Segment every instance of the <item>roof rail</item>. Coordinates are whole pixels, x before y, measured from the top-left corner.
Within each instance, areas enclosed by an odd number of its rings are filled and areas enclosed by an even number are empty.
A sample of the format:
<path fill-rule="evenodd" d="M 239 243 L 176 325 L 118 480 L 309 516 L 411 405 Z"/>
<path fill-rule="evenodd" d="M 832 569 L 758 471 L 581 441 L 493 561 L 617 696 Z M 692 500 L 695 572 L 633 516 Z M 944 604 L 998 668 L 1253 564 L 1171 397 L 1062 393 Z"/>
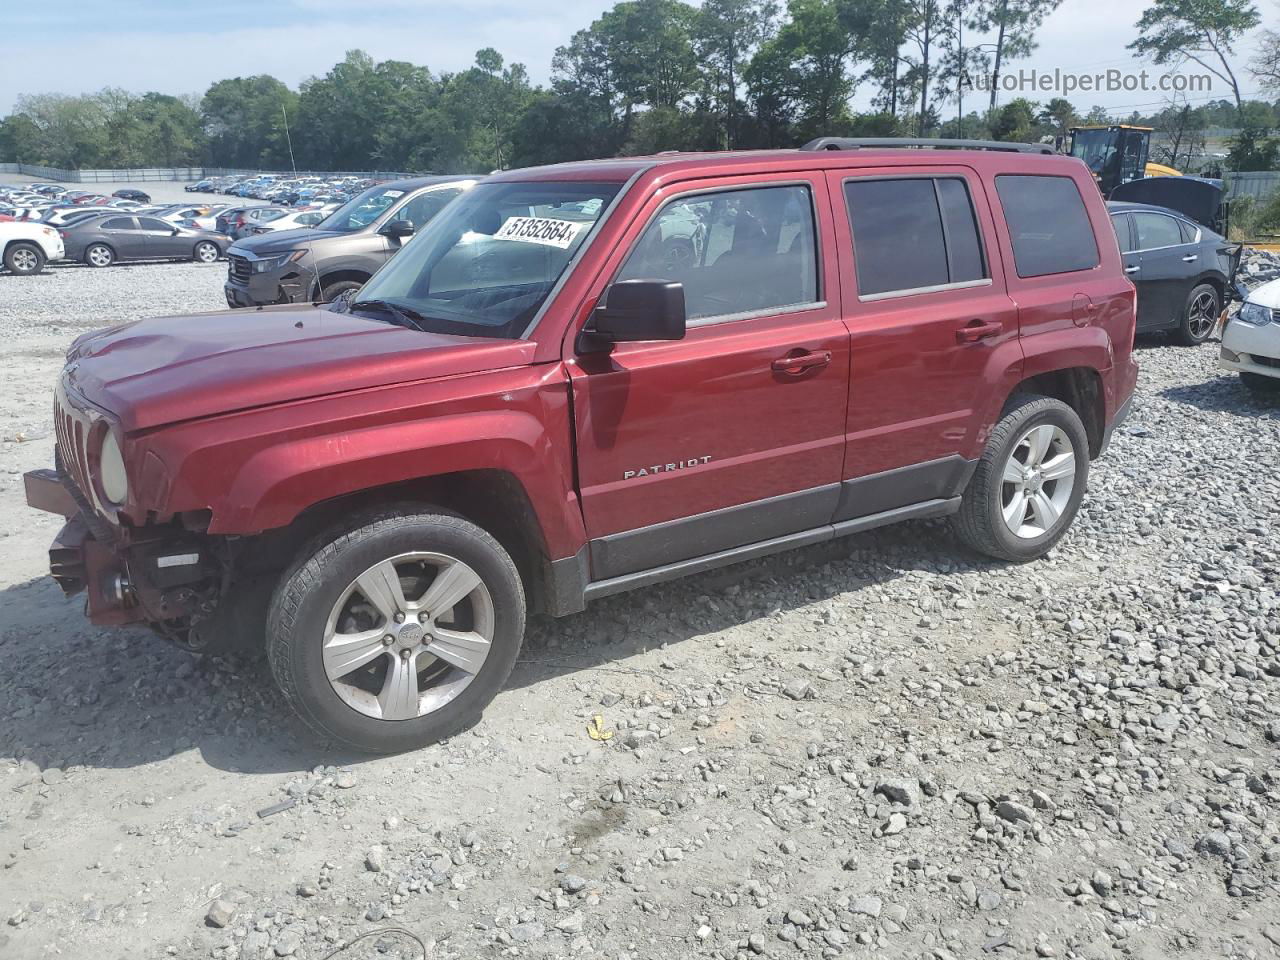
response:
<path fill-rule="evenodd" d="M 984 150 L 1027 153 L 1052 154 L 1056 152 L 1050 145 L 1012 142 L 938 138 L 865 138 L 819 137 L 798 148 L 803 151 L 840 150 L 853 150 L 865 148 L 918 148 Z"/>

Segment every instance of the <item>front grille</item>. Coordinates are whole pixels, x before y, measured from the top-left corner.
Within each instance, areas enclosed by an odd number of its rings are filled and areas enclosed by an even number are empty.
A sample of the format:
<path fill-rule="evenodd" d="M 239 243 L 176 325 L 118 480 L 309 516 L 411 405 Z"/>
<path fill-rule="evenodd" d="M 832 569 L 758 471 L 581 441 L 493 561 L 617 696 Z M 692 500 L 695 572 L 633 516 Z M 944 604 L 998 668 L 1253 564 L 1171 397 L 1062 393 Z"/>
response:
<path fill-rule="evenodd" d="M 230 281 L 244 285 L 249 283 L 251 272 L 250 264 L 247 258 L 231 254 L 228 258 L 228 277 Z"/>
<path fill-rule="evenodd" d="M 57 465 L 84 499 L 91 489 L 88 456 L 88 437 L 90 420 L 67 402 L 63 390 L 59 388 L 56 392 L 54 413 L 57 453 Z"/>

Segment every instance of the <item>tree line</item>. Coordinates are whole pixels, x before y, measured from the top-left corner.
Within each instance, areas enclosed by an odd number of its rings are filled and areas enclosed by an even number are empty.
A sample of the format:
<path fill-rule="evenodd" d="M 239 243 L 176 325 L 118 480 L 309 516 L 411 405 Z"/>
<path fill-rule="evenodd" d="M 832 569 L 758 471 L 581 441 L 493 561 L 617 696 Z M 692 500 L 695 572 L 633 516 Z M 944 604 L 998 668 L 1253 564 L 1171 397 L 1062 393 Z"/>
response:
<path fill-rule="evenodd" d="M 998 103 L 999 77 L 1035 49 L 1037 30 L 1062 0 L 787 0 L 784 9 L 774 0 L 623 0 L 555 50 L 549 85 L 531 84 L 526 68 L 489 47 L 478 52 L 471 68 L 451 73 L 397 60 L 377 62 L 359 49 L 295 90 L 268 74 L 217 80 L 202 96 L 138 95 L 111 88 L 87 95 L 25 94 L 0 124 L 0 159 L 72 168 L 204 165 L 235 168 L 467 172 L 672 149 L 693 150 L 792 146 L 822 135 L 941 135 L 1017 140 L 1060 139 L 1072 123 L 1113 120 L 1101 106 L 1081 111 L 1061 97 L 1041 104 L 1021 97 Z M 1194 144 L 1196 128 L 1247 125 L 1264 149 L 1277 122 L 1276 105 L 1244 98 L 1231 62 L 1234 46 L 1261 22 L 1251 0 L 1155 0 L 1136 25 L 1135 55 L 1174 67 L 1194 63 L 1221 78 L 1231 98 L 1199 106 L 1171 103 L 1151 117 L 1129 116 L 1125 120 L 1181 121 L 1176 154 Z M 1264 30 L 1251 71 L 1263 88 L 1280 96 L 1280 36 Z M 869 92 L 870 110 L 852 111 L 850 102 L 857 91 Z"/>

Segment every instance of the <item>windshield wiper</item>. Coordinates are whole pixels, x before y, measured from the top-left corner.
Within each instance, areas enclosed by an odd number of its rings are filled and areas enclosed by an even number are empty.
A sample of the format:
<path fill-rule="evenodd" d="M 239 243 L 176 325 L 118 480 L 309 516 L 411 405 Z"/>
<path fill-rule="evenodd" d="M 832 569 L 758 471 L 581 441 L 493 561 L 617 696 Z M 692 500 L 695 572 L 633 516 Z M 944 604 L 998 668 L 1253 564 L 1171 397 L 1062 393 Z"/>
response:
<path fill-rule="evenodd" d="M 352 312 L 363 308 L 383 311 L 392 315 L 400 325 L 426 332 L 423 324 L 425 317 L 412 309 L 387 300 L 377 299 L 371 299 L 348 303 L 346 312 Z"/>

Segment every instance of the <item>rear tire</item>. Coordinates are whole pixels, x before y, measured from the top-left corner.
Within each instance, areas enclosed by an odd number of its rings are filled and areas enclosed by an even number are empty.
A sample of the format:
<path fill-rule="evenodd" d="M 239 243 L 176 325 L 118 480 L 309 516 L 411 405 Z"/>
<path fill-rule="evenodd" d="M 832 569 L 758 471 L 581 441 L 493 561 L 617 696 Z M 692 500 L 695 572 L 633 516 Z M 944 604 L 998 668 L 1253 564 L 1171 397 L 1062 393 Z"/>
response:
<path fill-rule="evenodd" d="M 108 245 L 99 243 L 90 245 L 85 251 L 84 261 L 89 267 L 100 268 L 109 266 L 115 261 L 115 253 Z"/>
<path fill-rule="evenodd" d="M 1280 378 L 1266 376 L 1249 372 L 1240 372 L 1240 378 L 1244 386 L 1252 392 L 1260 394 L 1273 395 L 1280 393 Z"/>
<path fill-rule="evenodd" d="M 332 302 L 338 298 L 343 293 L 360 289 L 363 285 L 363 281 L 347 280 L 339 280 L 322 287 L 321 297 L 321 301 L 327 303 Z"/>
<path fill-rule="evenodd" d="M 1217 321 L 1221 308 L 1221 302 L 1217 290 L 1210 284 L 1202 283 L 1192 289 L 1184 306 L 1178 328 L 1174 332 L 1173 337 L 1176 342 L 1185 346 L 1198 346 L 1207 340 Z"/>
<path fill-rule="evenodd" d="M 268 610 L 266 648 L 274 677 L 291 706 L 319 737 L 372 753 L 393 753 L 415 749 L 456 734 L 473 723 L 506 682 L 521 647 L 525 625 L 525 596 L 517 569 L 503 547 L 487 532 L 463 518 L 412 504 L 356 519 L 352 527 L 332 532 L 311 545 L 282 577 Z"/>
<path fill-rule="evenodd" d="M 5 267 L 12 273 L 16 275 L 35 275 L 42 271 L 46 262 L 46 258 L 43 251 L 37 244 L 25 242 L 14 242 L 6 248 L 3 259 Z"/>
<path fill-rule="evenodd" d="M 1043 556 L 1063 537 L 1073 521 L 1086 488 L 1089 465 L 1088 437 L 1080 418 L 1070 406 L 1054 398 L 1026 394 L 1014 396 L 994 429 L 963 496 L 960 510 L 951 519 L 956 534 L 974 550 L 997 559 L 1023 563 Z"/>

